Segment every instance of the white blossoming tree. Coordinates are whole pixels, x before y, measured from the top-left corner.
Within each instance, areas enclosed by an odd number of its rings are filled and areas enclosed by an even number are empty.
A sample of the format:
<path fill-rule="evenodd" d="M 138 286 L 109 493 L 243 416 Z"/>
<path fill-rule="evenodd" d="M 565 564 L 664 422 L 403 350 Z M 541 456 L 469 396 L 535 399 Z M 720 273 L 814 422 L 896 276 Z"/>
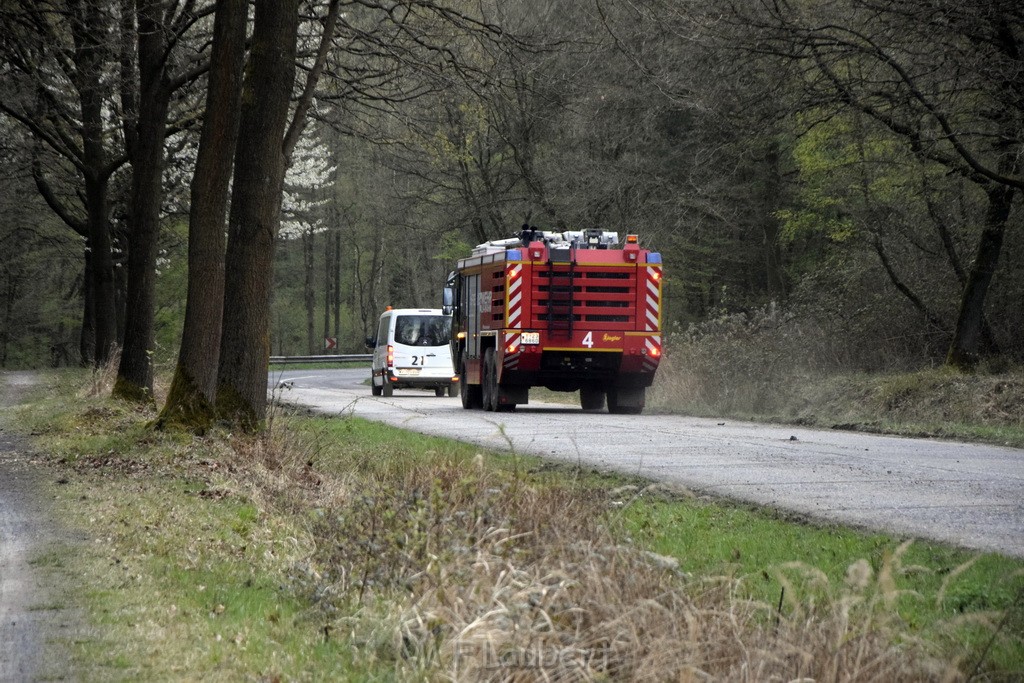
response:
<path fill-rule="evenodd" d="M 314 327 L 314 316 L 316 297 L 314 282 L 316 243 L 316 236 L 329 230 L 328 207 L 336 169 L 330 151 L 324 143 L 315 127 L 311 126 L 304 137 L 300 139 L 293 154 L 290 167 L 285 177 L 280 235 L 282 239 L 301 239 L 303 246 L 304 282 L 303 289 L 303 299 L 306 316 L 306 332 L 308 353 L 315 354 L 318 348 Z"/>

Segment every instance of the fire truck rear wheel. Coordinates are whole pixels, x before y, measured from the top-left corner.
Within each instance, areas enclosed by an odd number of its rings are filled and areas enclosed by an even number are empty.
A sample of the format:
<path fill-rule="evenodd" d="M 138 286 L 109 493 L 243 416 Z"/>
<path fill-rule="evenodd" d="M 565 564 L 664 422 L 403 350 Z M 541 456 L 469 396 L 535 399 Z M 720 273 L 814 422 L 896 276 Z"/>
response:
<path fill-rule="evenodd" d="M 480 408 L 482 404 L 480 385 L 470 385 L 467 379 L 465 360 L 460 365 L 460 387 L 459 389 L 461 402 L 464 409 L 471 409 Z"/>
<path fill-rule="evenodd" d="M 482 383 L 483 405 L 484 410 L 489 411 L 493 411 L 497 410 L 498 400 L 498 391 L 496 377 L 496 368 L 493 348 L 488 348 L 484 353 L 483 364 Z"/>
<path fill-rule="evenodd" d="M 582 409 L 586 411 L 595 411 L 602 410 L 605 405 L 605 391 L 598 389 L 592 389 L 584 388 L 580 390 L 580 401 Z"/>
<path fill-rule="evenodd" d="M 644 405 L 644 397 L 645 391 L 642 387 L 638 389 L 626 390 L 631 395 L 627 397 L 627 401 L 620 403 L 619 390 L 609 390 L 607 395 L 608 401 L 608 413 L 617 414 L 636 415 L 642 412 Z"/>

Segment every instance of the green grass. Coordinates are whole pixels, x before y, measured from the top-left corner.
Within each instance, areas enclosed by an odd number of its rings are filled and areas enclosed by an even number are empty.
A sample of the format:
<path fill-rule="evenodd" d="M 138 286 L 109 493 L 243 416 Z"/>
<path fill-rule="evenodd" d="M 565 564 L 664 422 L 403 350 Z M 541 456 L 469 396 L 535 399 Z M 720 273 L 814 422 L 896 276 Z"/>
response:
<path fill-rule="evenodd" d="M 394 428 L 385 424 L 356 418 L 331 418 L 309 417 L 289 423 L 289 428 L 305 435 L 317 445 L 317 465 L 336 468 L 355 468 L 361 471 L 399 467 L 408 467 L 415 462 L 427 462 L 441 458 L 456 464 L 464 464 L 485 452 L 490 462 L 501 468 L 514 471 L 520 468 L 537 467 L 543 461 L 536 457 L 487 451 L 476 445 Z"/>
<path fill-rule="evenodd" d="M 341 680 L 353 673 L 351 646 L 341 639 L 325 639 L 318 623 L 310 618 L 310 603 L 294 591 L 290 573 L 308 548 L 303 547 L 301 529 L 290 526 L 285 518 L 264 518 L 248 499 L 234 495 L 208 496 L 209 482 L 175 479 L 100 484 L 83 479 L 64 489 L 71 498 L 86 496 L 85 504 L 75 507 L 90 514 L 85 528 L 97 537 L 76 560 L 87 588 L 78 598 L 93 622 L 95 636 L 78 643 L 79 668 L 83 678 L 107 680 L 239 680 L 254 676 L 292 680 L 316 671 L 316 680 Z"/>
<path fill-rule="evenodd" d="M 61 568 L 65 566 L 66 559 L 63 552 L 51 549 L 43 552 L 29 560 L 29 565 L 34 567 L 57 568 Z"/>

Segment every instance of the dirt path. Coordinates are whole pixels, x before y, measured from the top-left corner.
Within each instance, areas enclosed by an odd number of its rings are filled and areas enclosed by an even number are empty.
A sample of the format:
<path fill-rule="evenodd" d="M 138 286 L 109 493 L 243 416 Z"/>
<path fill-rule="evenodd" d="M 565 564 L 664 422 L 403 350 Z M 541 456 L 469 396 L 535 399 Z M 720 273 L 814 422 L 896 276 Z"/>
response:
<path fill-rule="evenodd" d="M 66 555 L 70 538 L 53 519 L 49 509 L 50 500 L 40 487 L 50 473 L 41 465 L 31 461 L 21 440 L 7 429 L 9 417 L 7 409 L 19 403 L 34 381 L 32 373 L 0 372 L 0 681 L 66 680 L 71 677 L 67 643 L 73 637 L 78 619 L 64 598 L 72 588 L 60 577 L 61 557 Z"/>

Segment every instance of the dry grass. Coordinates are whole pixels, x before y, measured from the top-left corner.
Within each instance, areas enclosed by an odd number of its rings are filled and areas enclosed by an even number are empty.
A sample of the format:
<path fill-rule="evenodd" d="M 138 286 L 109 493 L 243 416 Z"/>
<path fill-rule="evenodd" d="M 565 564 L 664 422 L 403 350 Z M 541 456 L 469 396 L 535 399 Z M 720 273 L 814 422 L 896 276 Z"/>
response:
<path fill-rule="evenodd" d="M 651 409 L 695 415 L 789 422 L 810 425 L 913 435 L 944 436 L 1024 447 L 1024 368 L 1003 367 L 998 373 L 977 372 L 969 375 L 944 367 L 909 369 L 895 361 L 889 370 L 863 371 L 858 364 L 838 352 L 830 338 L 780 314 L 763 313 L 747 317 L 733 316 L 710 322 L 690 333 L 669 335 L 666 351 L 648 402 Z"/>
<path fill-rule="evenodd" d="M 309 455 L 294 443 L 279 441 L 249 446 L 243 460 L 257 465 L 241 477 L 257 500 L 316 511 L 307 527 L 312 551 L 295 585 L 310 598 L 324 634 L 346 634 L 365 661 L 391 661 L 399 678 L 468 681 L 714 680 L 737 681 L 805 680 L 826 681 L 961 681 L 965 663 L 907 638 L 893 611 L 902 550 L 891 555 L 876 576 L 865 561 L 852 564 L 845 583 L 831 587 L 823 573 L 796 563 L 779 568 L 779 579 L 787 588 L 779 605 L 750 601 L 742 577 L 687 577 L 674 559 L 657 556 L 622 541 L 606 492 L 531 482 L 470 462 L 440 458 L 408 464 L 393 454 L 367 471 L 310 474 Z"/>
<path fill-rule="evenodd" d="M 914 680 L 961 680 L 954 663 L 934 661 L 922 647 L 908 643 L 893 645 L 898 634 L 873 618 L 874 609 L 858 610 L 879 587 L 878 581 L 845 591 L 833 603 L 810 609 L 795 603 L 782 610 L 745 599 L 742 582 L 721 577 L 688 582 L 660 560 L 616 543 L 600 531 L 581 536 L 578 523 L 571 529 L 551 529 L 547 523 L 548 542 L 537 548 L 534 534 L 497 528 L 463 556 L 426 574 L 425 587 L 407 612 L 403 635 L 427 661 L 434 655 L 438 669 L 454 680 L 710 680 L 755 681 L 812 679 L 817 681 Z"/>
<path fill-rule="evenodd" d="M 106 364 L 91 370 L 88 381 L 82 386 L 79 392 L 79 397 L 97 398 L 109 396 L 116 379 L 120 358 L 120 348 L 115 348 Z"/>

